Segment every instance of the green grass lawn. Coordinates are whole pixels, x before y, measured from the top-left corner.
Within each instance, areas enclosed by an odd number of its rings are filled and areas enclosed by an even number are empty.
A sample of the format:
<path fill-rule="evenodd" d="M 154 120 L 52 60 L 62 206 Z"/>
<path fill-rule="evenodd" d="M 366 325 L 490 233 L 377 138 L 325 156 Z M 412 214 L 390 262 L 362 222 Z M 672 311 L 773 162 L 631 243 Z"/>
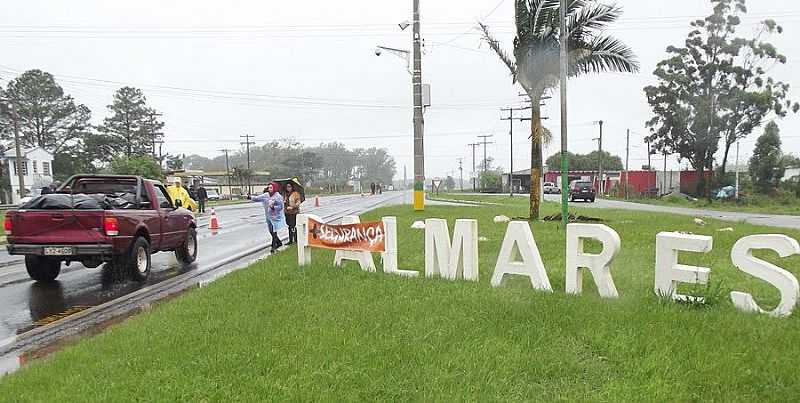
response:
<path fill-rule="evenodd" d="M 522 217 L 528 211 L 524 198 L 502 206 L 482 207 L 427 206 L 425 213 L 413 213 L 408 206 L 386 208 L 363 216 L 366 221 L 396 214 L 400 233 L 400 269 L 424 269 L 424 233 L 408 228 L 414 220 L 429 217 L 455 218 L 477 217 L 480 235 L 489 239 L 480 243 L 480 279 L 477 283 L 363 273 L 353 263 L 342 269 L 332 268 L 333 253 L 314 249 L 313 264 L 300 271 L 293 249 L 187 294 L 50 356 L 0 380 L 0 397 L 16 401 L 258 401 L 262 400 L 385 401 L 589 400 L 596 401 L 791 401 L 800 396 L 800 315 L 779 319 L 735 311 L 727 296 L 729 289 L 751 292 L 762 307 L 771 308 L 778 302 L 777 290 L 733 268 L 729 258 L 731 245 L 744 234 L 781 232 L 800 240 L 800 231 L 712 221 L 706 227 L 696 227 L 691 217 L 636 212 L 575 209 L 578 214 L 600 216 L 621 235 L 622 249 L 611 269 L 621 298 L 607 301 L 597 297 L 590 275 L 584 275 L 584 296 L 564 294 L 564 235 L 557 223 L 534 223 L 532 227 L 555 292 L 536 292 L 522 278 L 514 278 L 500 289 L 488 285 L 506 226 L 491 222 L 496 213 Z M 682 291 L 704 293 L 711 303 L 701 306 L 662 302 L 653 293 L 655 234 L 661 231 L 687 231 L 714 236 L 714 250 L 707 255 L 684 253 L 680 262 L 712 267 L 712 287 Z M 800 276 L 800 255 L 780 260 L 771 252 L 758 254 Z M 545 203 L 545 214 L 556 213 L 558 205 Z M 716 232 L 720 227 L 734 226 L 735 232 Z"/>
<path fill-rule="evenodd" d="M 774 199 L 764 196 L 751 196 L 747 200 L 742 202 L 715 200 L 711 202 L 704 199 L 693 201 L 680 197 L 667 197 L 656 199 L 629 199 L 628 201 L 647 204 L 681 207 L 706 209 L 711 210 L 744 212 L 770 214 L 791 215 L 800 215 L 800 198 L 788 195 L 780 199 Z M 624 198 L 620 198 L 616 200 L 624 200 Z"/>

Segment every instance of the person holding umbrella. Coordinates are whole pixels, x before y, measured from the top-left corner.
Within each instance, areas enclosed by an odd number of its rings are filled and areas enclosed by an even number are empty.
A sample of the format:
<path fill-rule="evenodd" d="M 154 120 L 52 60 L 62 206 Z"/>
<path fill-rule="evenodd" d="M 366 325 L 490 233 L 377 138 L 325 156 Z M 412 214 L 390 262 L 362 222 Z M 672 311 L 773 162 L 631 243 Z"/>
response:
<path fill-rule="evenodd" d="M 284 201 L 279 191 L 281 186 L 276 182 L 273 182 L 265 188 L 263 194 L 251 197 L 251 201 L 263 203 L 268 229 L 272 239 L 271 246 L 271 252 L 273 253 L 279 248 L 284 245 L 278 236 L 277 231 L 287 227 L 284 212 Z"/>
<path fill-rule="evenodd" d="M 284 185 L 285 193 L 284 199 L 285 205 L 285 216 L 289 231 L 289 240 L 287 246 L 297 242 L 297 231 L 296 227 L 297 217 L 300 211 L 300 206 L 302 202 L 301 195 L 295 188 L 294 182 L 289 181 Z"/>

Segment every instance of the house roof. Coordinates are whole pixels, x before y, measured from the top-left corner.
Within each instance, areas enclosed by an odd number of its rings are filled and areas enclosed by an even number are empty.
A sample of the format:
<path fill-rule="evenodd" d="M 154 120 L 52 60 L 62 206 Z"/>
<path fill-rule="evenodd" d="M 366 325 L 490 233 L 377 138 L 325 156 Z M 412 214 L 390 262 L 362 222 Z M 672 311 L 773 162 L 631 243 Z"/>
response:
<path fill-rule="evenodd" d="M 45 150 L 40 147 L 34 147 L 32 148 L 26 148 L 22 150 L 23 154 L 26 156 L 33 152 L 37 150 L 40 150 L 46 153 L 50 156 L 52 157 L 52 153 L 49 152 Z M 7 158 L 17 158 L 17 154 L 15 148 L 11 148 L 11 149 L 6 152 L 5 151 L 4 157 Z"/>

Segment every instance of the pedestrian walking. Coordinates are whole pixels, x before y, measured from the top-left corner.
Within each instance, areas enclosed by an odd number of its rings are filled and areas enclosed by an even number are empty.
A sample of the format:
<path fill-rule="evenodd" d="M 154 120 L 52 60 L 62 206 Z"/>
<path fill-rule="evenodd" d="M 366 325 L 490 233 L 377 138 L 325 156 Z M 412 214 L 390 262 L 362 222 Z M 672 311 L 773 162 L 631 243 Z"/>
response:
<path fill-rule="evenodd" d="M 202 183 L 198 186 L 197 193 L 197 199 L 200 213 L 205 213 L 205 205 L 208 199 L 208 195 L 207 191 Z"/>
<path fill-rule="evenodd" d="M 375 195 L 376 185 L 373 181 L 370 185 L 371 193 L 371 195 Z"/>
<path fill-rule="evenodd" d="M 301 200 L 301 194 L 295 189 L 295 185 L 291 182 L 288 182 L 285 186 L 285 194 L 284 198 L 285 204 L 285 216 L 289 231 L 289 241 L 287 245 L 293 244 L 297 242 L 297 227 L 296 229 L 297 216 L 300 212 Z"/>
<path fill-rule="evenodd" d="M 263 194 L 251 197 L 251 201 L 263 203 L 268 229 L 272 239 L 271 246 L 271 252 L 274 252 L 283 245 L 277 234 L 277 231 L 287 227 L 284 212 L 284 203 L 283 198 L 279 192 L 280 186 L 278 183 L 274 182 L 266 187 Z"/>

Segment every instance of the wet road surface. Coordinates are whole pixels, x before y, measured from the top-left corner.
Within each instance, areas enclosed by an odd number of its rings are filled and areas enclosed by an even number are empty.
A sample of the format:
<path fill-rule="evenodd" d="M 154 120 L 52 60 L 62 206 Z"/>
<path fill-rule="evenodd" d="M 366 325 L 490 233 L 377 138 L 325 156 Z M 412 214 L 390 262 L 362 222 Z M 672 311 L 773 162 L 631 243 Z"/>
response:
<path fill-rule="evenodd" d="M 198 259 L 193 265 L 181 266 L 170 251 L 152 255 L 152 271 L 147 282 L 139 283 L 123 277 L 103 265 L 95 269 L 86 268 L 79 263 L 73 262 L 70 266 L 62 265 L 61 273 L 55 283 L 37 283 L 30 279 L 19 257 L 0 253 L 0 342 L 84 309 L 107 302 L 147 286 L 156 284 L 191 270 L 202 272 L 215 264 L 231 256 L 261 245 L 265 247 L 269 244 L 263 209 L 259 202 L 219 207 L 217 211 L 221 229 L 212 233 L 208 228 L 208 216 L 198 217 Z M 303 206 L 303 211 L 324 217 L 330 215 L 358 214 L 381 205 L 400 203 L 405 199 L 403 193 L 387 193 L 378 196 L 364 197 L 357 195 L 322 197 L 320 208 L 314 208 L 314 200 L 309 198 Z M 287 235 L 284 229 L 279 235 L 284 239 Z"/>

